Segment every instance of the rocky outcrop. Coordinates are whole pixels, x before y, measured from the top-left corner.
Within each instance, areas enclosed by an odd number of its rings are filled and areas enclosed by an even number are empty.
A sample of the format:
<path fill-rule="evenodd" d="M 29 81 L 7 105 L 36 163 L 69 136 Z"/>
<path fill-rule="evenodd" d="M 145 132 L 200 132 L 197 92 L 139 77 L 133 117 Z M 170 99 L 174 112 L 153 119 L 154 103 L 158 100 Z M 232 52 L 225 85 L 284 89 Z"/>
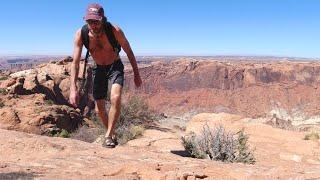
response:
<path fill-rule="evenodd" d="M 70 69 L 72 58 L 68 57 L 56 63 L 52 63 L 42 64 L 33 69 L 25 70 L 10 74 L 10 78 L 0 83 L 1 89 L 0 97 L 3 108 L 0 107 L 0 114 L 2 118 L 0 120 L 0 128 L 10 129 L 15 130 L 39 134 L 52 134 L 60 131 L 64 129 L 68 131 L 74 131 L 83 121 L 83 116 L 89 116 L 94 105 L 91 93 L 91 73 L 92 71 L 90 67 L 87 68 L 85 90 L 80 91 L 80 100 L 79 109 L 77 110 L 70 106 L 69 102 L 70 76 Z M 79 76 L 79 88 L 82 79 L 83 69 L 83 62 L 81 62 Z"/>

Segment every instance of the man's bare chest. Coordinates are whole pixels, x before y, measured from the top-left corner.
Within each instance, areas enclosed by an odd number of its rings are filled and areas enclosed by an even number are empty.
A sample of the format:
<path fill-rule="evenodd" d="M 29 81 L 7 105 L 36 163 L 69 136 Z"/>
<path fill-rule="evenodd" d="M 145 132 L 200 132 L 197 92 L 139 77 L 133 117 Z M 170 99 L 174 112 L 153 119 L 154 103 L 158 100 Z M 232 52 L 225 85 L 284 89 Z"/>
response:
<path fill-rule="evenodd" d="M 100 51 L 108 52 L 113 51 L 113 49 L 107 38 L 105 34 L 102 35 L 98 37 L 89 36 L 89 47 L 90 51 L 95 52 L 102 52 Z"/>

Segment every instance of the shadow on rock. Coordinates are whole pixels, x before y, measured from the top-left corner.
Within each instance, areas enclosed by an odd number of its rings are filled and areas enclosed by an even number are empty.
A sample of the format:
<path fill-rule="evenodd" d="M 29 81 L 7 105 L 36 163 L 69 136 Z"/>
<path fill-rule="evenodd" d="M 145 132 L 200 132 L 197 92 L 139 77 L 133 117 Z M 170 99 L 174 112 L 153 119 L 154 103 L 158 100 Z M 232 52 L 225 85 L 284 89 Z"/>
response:
<path fill-rule="evenodd" d="M 191 157 L 191 155 L 185 150 L 171 150 L 170 152 L 176 155 L 178 155 L 184 157 Z"/>
<path fill-rule="evenodd" d="M 0 173 L 0 179 L 19 179 L 28 180 L 32 180 L 36 177 L 39 176 L 34 174 L 34 173 L 18 172 L 10 172 L 8 173 Z"/>

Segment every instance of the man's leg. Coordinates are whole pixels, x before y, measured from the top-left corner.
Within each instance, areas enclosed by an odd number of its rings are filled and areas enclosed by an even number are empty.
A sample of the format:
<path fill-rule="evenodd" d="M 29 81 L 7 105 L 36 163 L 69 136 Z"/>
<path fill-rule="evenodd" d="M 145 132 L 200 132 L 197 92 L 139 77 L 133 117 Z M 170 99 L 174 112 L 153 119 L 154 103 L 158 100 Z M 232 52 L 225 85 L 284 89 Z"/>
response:
<path fill-rule="evenodd" d="M 117 120 L 119 119 L 121 107 L 121 98 L 122 86 L 119 84 L 112 84 L 111 89 L 110 97 L 111 105 L 109 112 L 108 121 L 108 126 L 107 130 L 106 137 L 112 137 L 114 134 L 114 130 Z"/>
<path fill-rule="evenodd" d="M 105 104 L 105 100 L 103 99 L 99 99 L 101 100 L 96 100 L 95 102 L 96 106 L 95 106 L 96 108 L 95 109 L 99 116 L 106 129 L 108 129 L 108 118 L 106 114 Z"/>

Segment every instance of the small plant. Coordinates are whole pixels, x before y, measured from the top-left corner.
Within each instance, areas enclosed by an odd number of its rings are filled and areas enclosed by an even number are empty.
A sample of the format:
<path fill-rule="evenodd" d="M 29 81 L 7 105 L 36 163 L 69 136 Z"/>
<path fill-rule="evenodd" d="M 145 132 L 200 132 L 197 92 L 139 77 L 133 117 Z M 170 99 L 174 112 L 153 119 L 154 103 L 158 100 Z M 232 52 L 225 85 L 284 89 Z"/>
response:
<path fill-rule="evenodd" d="M 182 137 L 182 142 L 186 150 L 191 156 L 195 158 L 204 159 L 208 157 L 206 153 L 200 149 L 200 147 L 196 138 L 197 138 L 195 134 L 191 134 L 190 137 L 186 138 L 187 137 Z"/>
<path fill-rule="evenodd" d="M 46 100 L 44 101 L 46 105 L 50 105 L 48 106 L 54 105 L 54 102 L 53 101 L 49 99 L 50 100 Z"/>
<path fill-rule="evenodd" d="M 305 135 L 304 140 L 316 140 L 320 139 L 320 137 L 318 133 L 314 132 L 311 132 L 313 133 L 307 134 Z"/>
<path fill-rule="evenodd" d="M 67 130 L 63 129 L 62 130 L 58 135 L 58 137 L 69 138 L 70 136 L 70 134 Z"/>
<path fill-rule="evenodd" d="M 131 140 L 135 139 L 143 134 L 144 130 L 145 130 L 143 126 L 139 125 L 136 126 L 134 125 L 131 126 L 122 128 L 121 127 L 117 133 L 117 137 L 119 144 L 124 144 Z"/>
<path fill-rule="evenodd" d="M 0 108 L 3 108 L 5 105 L 2 99 L 0 99 Z"/>
<path fill-rule="evenodd" d="M 2 76 L 1 78 L 0 76 L 0 81 L 7 80 L 8 78 L 8 76 Z"/>
<path fill-rule="evenodd" d="M 61 132 L 59 132 L 53 135 L 55 137 L 69 138 L 70 136 L 70 134 L 67 130 L 63 129 L 62 128 Z"/>
<path fill-rule="evenodd" d="M 70 133 L 66 130 L 65 129 L 59 130 L 61 129 L 55 127 L 50 130 L 48 135 L 52 137 L 57 137 L 68 138 L 70 137 Z"/>
<path fill-rule="evenodd" d="M 244 130 L 242 130 L 237 133 L 238 134 L 236 143 L 237 145 L 237 153 L 235 157 L 236 157 L 236 162 L 239 162 L 251 164 L 255 162 L 255 159 L 252 152 L 249 150 L 248 145 L 248 141 L 249 137 L 244 132 Z"/>
<path fill-rule="evenodd" d="M 0 94 L 4 95 L 8 94 L 7 90 L 4 88 L 0 88 Z"/>
<path fill-rule="evenodd" d="M 207 158 L 213 160 L 221 161 L 226 162 L 240 162 L 244 163 L 253 164 L 255 161 L 253 154 L 249 148 L 247 143 L 248 141 L 248 136 L 244 134 L 244 131 L 242 130 L 235 134 L 226 131 L 222 126 L 218 126 L 211 130 L 208 125 L 205 125 L 200 135 L 191 134 L 189 137 L 183 137 L 182 142 L 186 150 L 192 157 L 197 158 L 202 158 L 200 159 Z"/>

